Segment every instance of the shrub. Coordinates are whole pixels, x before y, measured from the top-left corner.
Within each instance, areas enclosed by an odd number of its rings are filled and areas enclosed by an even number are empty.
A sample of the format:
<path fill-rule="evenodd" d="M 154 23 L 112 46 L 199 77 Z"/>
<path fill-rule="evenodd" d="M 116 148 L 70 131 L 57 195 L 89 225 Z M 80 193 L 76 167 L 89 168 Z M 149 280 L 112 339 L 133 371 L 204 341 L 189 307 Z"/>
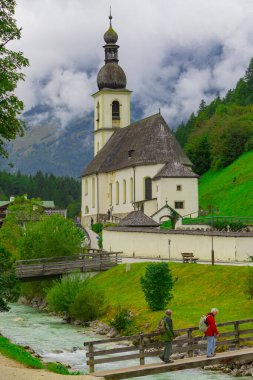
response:
<path fill-rule="evenodd" d="M 172 229 L 172 224 L 170 219 L 166 221 L 161 224 L 160 227 L 162 229 Z"/>
<path fill-rule="evenodd" d="M 125 331 L 127 331 L 133 321 L 133 316 L 131 312 L 127 309 L 126 309 L 119 307 L 115 316 L 111 321 L 110 319 L 110 325 L 120 332 Z"/>
<path fill-rule="evenodd" d="M 97 233 L 101 232 L 103 228 L 103 224 L 99 223 L 96 223 L 92 225 L 92 229 L 95 233 L 99 234 Z"/>
<path fill-rule="evenodd" d="M 55 281 L 53 287 L 49 291 L 46 298 L 48 303 L 48 308 L 53 311 L 60 313 L 65 313 L 69 316 L 69 310 L 74 301 L 76 296 L 80 291 L 83 285 L 88 279 L 83 278 L 81 274 L 76 273 L 62 278 L 61 281 Z"/>
<path fill-rule="evenodd" d="M 113 227 L 117 226 L 117 223 L 110 222 L 106 222 L 103 226 L 103 228 L 109 227 Z"/>
<path fill-rule="evenodd" d="M 152 263 L 147 265 L 145 275 L 141 277 L 140 281 L 142 289 L 144 293 L 146 301 L 152 311 L 165 309 L 164 308 L 173 297 L 171 291 L 176 280 L 177 279 L 173 279 L 168 263 L 163 262 L 161 263 Z"/>
<path fill-rule="evenodd" d="M 253 268 L 249 266 L 247 275 L 245 279 L 245 284 L 244 293 L 246 294 L 247 298 L 252 299 L 253 297 Z"/>
<path fill-rule="evenodd" d="M 229 225 L 229 230 L 232 231 L 240 231 L 248 226 L 239 221 L 238 222 L 220 221 L 214 221 L 213 223 L 213 227 L 218 230 L 222 230 L 227 231 Z M 211 224 L 211 222 L 207 223 L 210 224 Z"/>
<path fill-rule="evenodd" d="M 86 281 L 82 286 L 79 292 L 76 296 L 73 302 L 70 307 L 69 312 L 69 316 L 76 319 L 80 320 L 84 322 L 93 320 L 97 318 L 103 314 L 104 310 L 104 295 L 102 291 L 96 288 L 90 284 L 90 281 Z"/>

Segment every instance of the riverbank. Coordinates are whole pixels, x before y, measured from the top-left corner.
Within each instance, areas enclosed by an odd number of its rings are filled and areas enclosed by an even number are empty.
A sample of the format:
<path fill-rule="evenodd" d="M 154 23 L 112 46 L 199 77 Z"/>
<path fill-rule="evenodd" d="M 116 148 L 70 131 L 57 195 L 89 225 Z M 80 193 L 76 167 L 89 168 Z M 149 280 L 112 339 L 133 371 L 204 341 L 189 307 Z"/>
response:
<path fill-rule="evenodd" d="M 48 371 L 43 369 L 35 369 L 27 368 L 21 364 L 0 354 L 0 380 L 46 380 L 76 380 L 74 379 L 83 380 L 91 380 L 98 379 L 93 376 L 89 375 L 61 375 L 54 373 Z M 102 379 L 104 378 L 99 378 Z"/>

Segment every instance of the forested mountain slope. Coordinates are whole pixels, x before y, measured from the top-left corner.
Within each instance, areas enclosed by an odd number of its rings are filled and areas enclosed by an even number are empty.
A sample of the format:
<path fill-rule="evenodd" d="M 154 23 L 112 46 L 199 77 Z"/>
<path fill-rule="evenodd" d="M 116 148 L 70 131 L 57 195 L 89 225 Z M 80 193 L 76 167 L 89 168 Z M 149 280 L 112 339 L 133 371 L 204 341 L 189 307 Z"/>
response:
<path fill-rule="evenodd" d="M 202 174 L 211 168 L 213 170 L 217 170 L 230 164 L 242 154 L 253 149 L 253 59 L 252 59 L 244 77 L 239 80 L 234 90 L 229 90 L 223 100 L 218 95 L 208 106 L 202 99 L 197 115 L 192 114 L 188 122 L 179 126 L 176 132 L 176 136 L 194 165 L 194 169 L 198 174 Z"/>

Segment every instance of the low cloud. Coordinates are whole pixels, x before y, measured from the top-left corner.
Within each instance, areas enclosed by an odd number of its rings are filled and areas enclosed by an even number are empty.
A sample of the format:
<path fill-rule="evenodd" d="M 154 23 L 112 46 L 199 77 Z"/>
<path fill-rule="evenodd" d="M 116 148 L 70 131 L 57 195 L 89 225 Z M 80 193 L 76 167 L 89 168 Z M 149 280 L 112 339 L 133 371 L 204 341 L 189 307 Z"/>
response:
<path fill-rule="evenodd" d="M 223 97 L 229 88 L 233 88 L 239 78 L 243 75 L 253 53 L 252 0 L 213 0 L 209 2 L 201 0 L 156 0 L 144 0 L 124 2 L 117 0 L 95 2 L 90 0 L 46 0 L 19 0 L 16 16 L 19 25 L 23 27 L 22 38 L 13 45 L 21 51 L 30 59 L 30 67 L 26 70 L 27 80 L 18 87 L 18 95 L 25 101 L 27 111 L 38 104 L 48 104 L 54 108 L 55 117 L 60 120 L 60 125 L 64 127 L 72 118 L 81 116 L 92 111 L 93 105 L 91 94 L 97 91 L 96 78 L 98 70 L 103 64 L 104 55 L 103 48 L 103 35 L 110 23 L 107 18 L 110 4 L 112 5 L 113 27 L 118 32 L 120 49 L 119 53 L 120 63 L 127 75 L 129 89 L 134 91 L 132 98 L 141 109 L 144 116 L 157 112 L 160 108 L 168 123 L 174 127 L 197 109 L 202 98 L 210 102 L 218 90 Z"/>

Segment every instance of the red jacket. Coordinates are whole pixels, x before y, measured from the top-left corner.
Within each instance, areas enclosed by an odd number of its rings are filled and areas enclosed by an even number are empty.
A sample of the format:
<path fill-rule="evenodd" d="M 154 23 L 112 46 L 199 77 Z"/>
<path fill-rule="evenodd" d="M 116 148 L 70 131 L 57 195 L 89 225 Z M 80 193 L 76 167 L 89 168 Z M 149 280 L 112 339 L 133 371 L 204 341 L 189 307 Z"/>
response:
<path fill-rule="evenodd" d="M 219 334 L 215 323 L 215 317 L 212 313 L 208 313 L 207 315 L 206 322 L 208 327 L 205 333 L 206 336 L 212 336 L 217 335 Z"/>

